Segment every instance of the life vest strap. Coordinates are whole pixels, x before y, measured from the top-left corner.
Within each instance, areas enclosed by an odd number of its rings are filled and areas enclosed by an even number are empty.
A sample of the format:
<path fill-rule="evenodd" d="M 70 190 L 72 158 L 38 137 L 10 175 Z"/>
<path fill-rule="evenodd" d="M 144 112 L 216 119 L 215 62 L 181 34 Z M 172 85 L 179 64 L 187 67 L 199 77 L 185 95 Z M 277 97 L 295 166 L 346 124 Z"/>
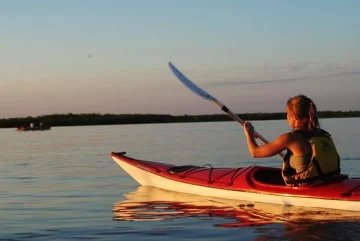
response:
<path fill-rule="evenodd" d="M 319 176 L 324 176 L 324 175 L 316 158 L 312 158 L 314 159 L 312 161 L 317 171 Z"/>

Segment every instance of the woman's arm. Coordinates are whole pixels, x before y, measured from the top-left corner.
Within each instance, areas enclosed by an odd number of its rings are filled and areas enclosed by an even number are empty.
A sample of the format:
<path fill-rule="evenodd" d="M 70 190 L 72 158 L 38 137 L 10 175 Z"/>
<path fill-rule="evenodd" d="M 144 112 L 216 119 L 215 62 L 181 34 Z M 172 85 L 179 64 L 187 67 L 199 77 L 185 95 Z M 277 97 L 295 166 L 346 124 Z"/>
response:
<path fill-rule="evenodd" d="M 245 122 L 244 127 L 245 132 L 249 151 L 252 157 L 257 158 L 267 157 L 275 155 L 288 148 L 288 147 L 291 142 L 291 135 L 288 133 L 283 134 L 278 137 L 273 141 L 263 145 L 259 146 L 256 142 L 255 140 L 253 127 L 250 122 Z"/>

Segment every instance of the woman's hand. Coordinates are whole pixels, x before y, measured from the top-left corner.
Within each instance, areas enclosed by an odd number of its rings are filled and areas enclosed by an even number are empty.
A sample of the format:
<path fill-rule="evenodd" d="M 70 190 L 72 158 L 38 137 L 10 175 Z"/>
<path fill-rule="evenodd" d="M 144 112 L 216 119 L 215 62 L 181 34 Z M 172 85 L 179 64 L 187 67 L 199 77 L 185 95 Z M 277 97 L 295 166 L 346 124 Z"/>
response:
<path fill-rule="evenodd" d="M 244 132 L 247 137 L 248 138 L 252 138 L 253 140 L 254 136 L 254 129 L 253 125 L 250 122 L 246 121 L 244 123 Z"/>

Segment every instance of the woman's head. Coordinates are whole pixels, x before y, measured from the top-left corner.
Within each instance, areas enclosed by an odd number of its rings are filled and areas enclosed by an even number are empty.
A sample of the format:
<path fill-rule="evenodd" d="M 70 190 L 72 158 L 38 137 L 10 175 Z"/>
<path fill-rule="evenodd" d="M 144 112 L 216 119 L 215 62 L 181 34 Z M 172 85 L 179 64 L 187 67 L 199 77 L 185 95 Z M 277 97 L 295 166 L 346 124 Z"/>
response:
<path fill-rule="evenodd" d="M 320 126 L 317 114 L 317 110 L 316 106 L 312 100 L 306 96 L 304 95 L 298 95 L 289 99 L 287 103 L 287 112 L 288 116 L 290 116 L 296 121 L 299 126 L 295 126 L 293 127 L 298 127 L 305 128 L 310 130 L 314 130 L 315 129 L 320 128 Z"/>

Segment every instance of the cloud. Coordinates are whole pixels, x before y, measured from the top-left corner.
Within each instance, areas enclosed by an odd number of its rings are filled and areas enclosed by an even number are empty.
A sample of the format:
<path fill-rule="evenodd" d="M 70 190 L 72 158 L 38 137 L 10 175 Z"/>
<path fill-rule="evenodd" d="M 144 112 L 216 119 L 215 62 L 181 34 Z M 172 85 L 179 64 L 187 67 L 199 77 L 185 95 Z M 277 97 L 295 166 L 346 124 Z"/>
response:
<path fill-rule="evenodd" d="M 360 76 L 360 71 L 341 71 L 343 72 L 325 74 L 319 75 L 310 75 L 298 77 L 290 78 L 277 79 L 265 80 L 259 80 L 243 81 L 231 80 L 225 81 L 221 81 L 207 84 L 210 86 L 215 86 L 236 85 L 243 85 L 262 84 L 266 84 L 282 82 L 286 82 L 303 81 L 315 80 L 319 78 L 342 77 L 347 76 Z"/>
<path fill-rule="evenodd" d="M 287 71 L 292 72 L 299 72 L 306 69 L 309 64 L 314 63 L 310 61 L 307 62 L 302 62 L 290 64 L 287 66 L 286 67 Z"/>

